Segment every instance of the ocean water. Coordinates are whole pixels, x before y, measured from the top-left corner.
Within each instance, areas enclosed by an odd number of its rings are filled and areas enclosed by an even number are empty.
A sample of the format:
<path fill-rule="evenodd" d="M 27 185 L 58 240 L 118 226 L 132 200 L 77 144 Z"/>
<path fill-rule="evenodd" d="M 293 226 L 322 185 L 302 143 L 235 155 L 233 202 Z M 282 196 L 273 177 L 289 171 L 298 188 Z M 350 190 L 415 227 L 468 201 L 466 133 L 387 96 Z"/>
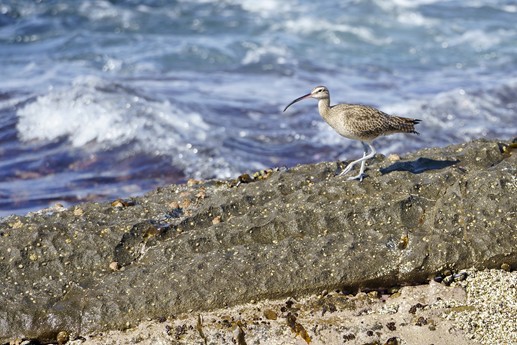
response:
<path fill-rule="evenodd" d="M 102 201 L 142 194 L 160 185 L 183 182 L 189 179 L 227 178 L 264 168 L 360 157 L 361 144 L 338 136 L 320 119 L 314 99 L 301 102 L 282 112 L 290 101 L 322 83 L 330 89 L 332 103 L 342 102 L 370 104 L 390 113 L 422 119 L 419 136 L 398 134 L 376 140 L 379 153 L 403 153 L 425 147 L 443 146 L 481 137 L 507 139 L 517 135 L 517 3 L 507 0 L 384 0 L 315 2 L 307 0 L 190 0 L 104 1 L 0 0 L 0 216 L 22 214 L 58 203 L 68 206 L 84 201 Z"/>

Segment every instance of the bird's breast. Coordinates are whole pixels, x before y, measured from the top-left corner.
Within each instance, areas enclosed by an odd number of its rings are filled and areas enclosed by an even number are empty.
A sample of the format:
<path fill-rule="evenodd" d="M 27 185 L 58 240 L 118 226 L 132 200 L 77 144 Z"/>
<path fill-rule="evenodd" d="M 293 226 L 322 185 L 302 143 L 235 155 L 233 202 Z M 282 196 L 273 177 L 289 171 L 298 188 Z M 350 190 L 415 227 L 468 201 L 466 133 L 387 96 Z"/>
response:
<path fill-rule="evenodd" d="M 361 133 L 355 130 L 353 126 L 351 126 L 347 118 L 345 113 L 341 114 L 324 117 L 324 119 L 337 133 L 344 137 L 355 140 L 366 140 L 361 135 Z"/>

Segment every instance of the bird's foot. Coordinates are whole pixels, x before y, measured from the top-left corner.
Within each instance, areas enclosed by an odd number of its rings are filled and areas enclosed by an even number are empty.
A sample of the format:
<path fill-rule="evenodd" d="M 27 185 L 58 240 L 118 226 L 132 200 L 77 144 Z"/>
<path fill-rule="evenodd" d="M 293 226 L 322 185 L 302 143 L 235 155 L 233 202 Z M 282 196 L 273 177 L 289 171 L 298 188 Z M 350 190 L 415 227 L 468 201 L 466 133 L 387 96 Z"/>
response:
<path fill-rule="evenodd" d="M 350 180 L 359 180 L 361 183 L 365 176 L 366 177 L 368 176 L 364 173 L 361 173 L 355 176 L 350 177 L 346 180 L 352 181 Z"/>

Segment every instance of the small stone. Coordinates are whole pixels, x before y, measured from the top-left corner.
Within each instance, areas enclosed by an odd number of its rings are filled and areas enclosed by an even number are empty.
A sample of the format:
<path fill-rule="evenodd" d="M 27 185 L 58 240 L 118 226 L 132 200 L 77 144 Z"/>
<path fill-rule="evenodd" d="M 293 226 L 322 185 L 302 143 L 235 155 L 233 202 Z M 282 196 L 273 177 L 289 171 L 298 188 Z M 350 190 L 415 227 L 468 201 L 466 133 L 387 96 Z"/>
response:
<path fill-rule="evenodd" d="M 509 264 L 507 263 L 502 263 L 501 265 L 501 269 L 507 272 L 510 272 L 511 268 Z"/>
<path fill-rule="evenodd" d="M 69 340 L 69 334 L 65 331 L 60 331 L 57 336 L 57 341 L 58 345 L 62 345 L 67 343 Z"/>
<path fill-rule="evenodd" d="M 442 281 L 443 284 L 449 286 L 454 280 L 454 276 L 452 275 L 447 275 L 449 276 L 445 276 Z"/>
<path fill-rule="evenodd" d="M 380 295 L 379 291 L 375 290 L 371 290 L 373 291 L 368 292 L 368 296 L 371 298 L 376 299 L 380 297 Z"/>
<path fill-rule="evenodd" d="M 248 174 L 246 173 L 241 175 L 237 178 L 238 182 L 243 183 L 248 183 L 253 181 L 253 178 Z"/>
<path fill-rule="evenodd" d="M 118 199 L 114 201 L 111 204 L 112 207 L 120 208 L 124 207 L 124 204 L 122 200 L 120 199 Z"/>
<path fill-rule="evenodd" d="M 399 161 L 401 159 L 399 155 L 395 154 L 392 154 L 388 155 L 387 159 L 391 162 Z"/>
<path fill-rule="evenodd" d="M 200 190 L 196 195 L 196 198 L 198 199 L 202 199 L 201 200 L 205 198 L 206 197 L 206 193 L 205 189 Z"/>
<path fill-rule="evenodd" d="M 109 264 L 109 268 L 113 271 L 117 271 L 120 270 L 120 266 L 118 262 L 114 261 Z"/>
<path fill-rule="evenodd" d="M 468 275 L 467 273 L 468 272 L 462 271 L 458 273 L 453 275 L 453 277 L 454 281 L 462 281 L 466 279 Z"/>
<path fill-rule="evenodd" d="M 270 309 L 265 309 L 263 313 L 265 318 L 269 320 L 276 320 L 278 316 L 276 312 Z"/>
<path fill-rule="evenodd" d="M 22 227 L 23 227 L 23 223 L 18 219 L 17 221 L 11 224 L 10 224 L 12 229 L 18 229 Z"/>
<path fill-rule="evenodd" d="M 418 326 L 422 326 L 427 324 L 427 320 L 422 316 L 420 316 L 416 322 L 415 325 Z"/>
<path fill-rule="evenodd" d="M 62 212 L 66 210 L 66 209 L 63 204 L 59 203 L 56 203 L 50 207 L 49 210 L 51 210 L 57 212 Z"/>
<path fill-rule="evenodd" d="M 409 313 L 411 314 L 415 314 L 418 309 L 422 309 L 427 306 L 420 303 L 418 303 L 414 305 L 409 309 Z"/>
<path fill-rule="evenodd" d="M 441 283 L 443 281 L 443 277 L 441 276 L 435 276 L 433 280 L 438 283 Z"/>
<path fill-rule="evenodd" d="M 395 337 L 391 337 L 393 338 L 389 338 L 386 342 L 385 345 L 399 345 L 400 343 L 399 338 Z"/>
<path fill-rule="evenodd" d="M 395 322 L 388 322 L 386 325 L 386 326 L 390 331 L 394 331 L 396 330 L 396 326 Z"/>
<path fill-rule="evenodd" d="M 350 340 L 354 340 L 356 338 L 354 334 L 350 333 L 349 334 L 343 335 L 343 341 L 346 342 Z"/>
<path fill-rule="evenodd" d="M 363 301 L 367 300 L 367 295 L 366 293 L 361 291 L 362 292 L 358 292 L 355 296 L 355 298 L 359 301 Z"/>
<path fill-rule="evenodd" d="M 85 213 L 84 212 L 80 207 L 79 209 L 78 207 L 74 209 L 73 214 L 76 216 L 81 216 Z"/>
<path fill-rule="evenodd" d="M 217 216 L 212 219 L 212 224 L 216 225 L 217 224 L 221 223 L 222 222 L 221 217 L 222 216 Z"/>
<path fill-rule="evenodd" d="M 392 287 L 388 289 L 388 294 L 393 295 L 397 294 L 398 295 L 393 297 L 397 297 L 400 296 L 400 288 L 398 287 Z"/>
<path fill-rule="evenodd" d="M 194 179 L 193 180 L 192 178 L 187 181 L 187 186 L 191 187 L 193 186 L 201 183 L 201 181 Z"/>
<path fill-rule="evenodd" d="M 407 234 L 406 234 L 402 236 L 401 237 L 397 245 L 398 249 L 402 250 L 407 248 L 409 242 L 409 238 Z"/>
<path fill-rule="evenodd" d="M 186 198 L 182 200 L 181 199 L 180 207 L 184 209 L 189 207 L 191 203 L 192 202 L 188 199 Z"/>

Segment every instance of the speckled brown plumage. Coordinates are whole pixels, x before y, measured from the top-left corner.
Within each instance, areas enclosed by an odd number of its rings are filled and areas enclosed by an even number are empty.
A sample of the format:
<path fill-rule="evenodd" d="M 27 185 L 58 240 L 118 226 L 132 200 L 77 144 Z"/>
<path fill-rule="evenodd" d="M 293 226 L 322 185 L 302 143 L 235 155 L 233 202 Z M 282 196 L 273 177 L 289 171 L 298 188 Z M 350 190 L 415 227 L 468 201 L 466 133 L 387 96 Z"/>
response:
<path fill-rule="evenodd" d="M 354 104 L 339 104 L 332 106 L 324 118 L 329 117 L 337 116 L 336 122 L 342 121 L 342 125 L 337 124 L 336 129 L 342 129 L 339 127 L 346 127 L 346 133 L 343 134 L 339 131 L 337 132 L 348 138 L 349 136 L 345 134 L 352 133 L 351 139 L 357 139 L 363 141 L 370 141 L 380 136 L 396 133 L 412 133 L 419 134 L 415 129 L 414 125 L 421 120 L 389 115 L 379 110 L 369 106 Z"/>
<path fill-rule="evenodd" d="M 355 164 L 361 163 L 360 173 L 356 176 L 349 178 L 362 180 L 364 176 L 365 161 L 373 157 L 376 152 L 372 145 L 372 141 L 380 136 L 398 133 L 412 133 L 419 134 L 415 129 L 415 125 L 421 121 L 416 119 L 390 115 L 370 106 L 354 104 L 338 104 L 330 107 L 330 95 L 328 89 L 323 86 L 316 86 L 310 93 L 296 99 L 286 106 L 285 111 L 288 107 L 297 102 L 307 98 L 314 98 L 318 100 L 318 105 L 319 113 L 328 124 L 339 134 L 347 138 L 361 141 L 365 147 L 365 151 L 363 157 L 350 163 L 339 175 L 345 174 L 351 170 Z M 370 147 L 371 151 L 368 155 L 366 146 Z"/>

